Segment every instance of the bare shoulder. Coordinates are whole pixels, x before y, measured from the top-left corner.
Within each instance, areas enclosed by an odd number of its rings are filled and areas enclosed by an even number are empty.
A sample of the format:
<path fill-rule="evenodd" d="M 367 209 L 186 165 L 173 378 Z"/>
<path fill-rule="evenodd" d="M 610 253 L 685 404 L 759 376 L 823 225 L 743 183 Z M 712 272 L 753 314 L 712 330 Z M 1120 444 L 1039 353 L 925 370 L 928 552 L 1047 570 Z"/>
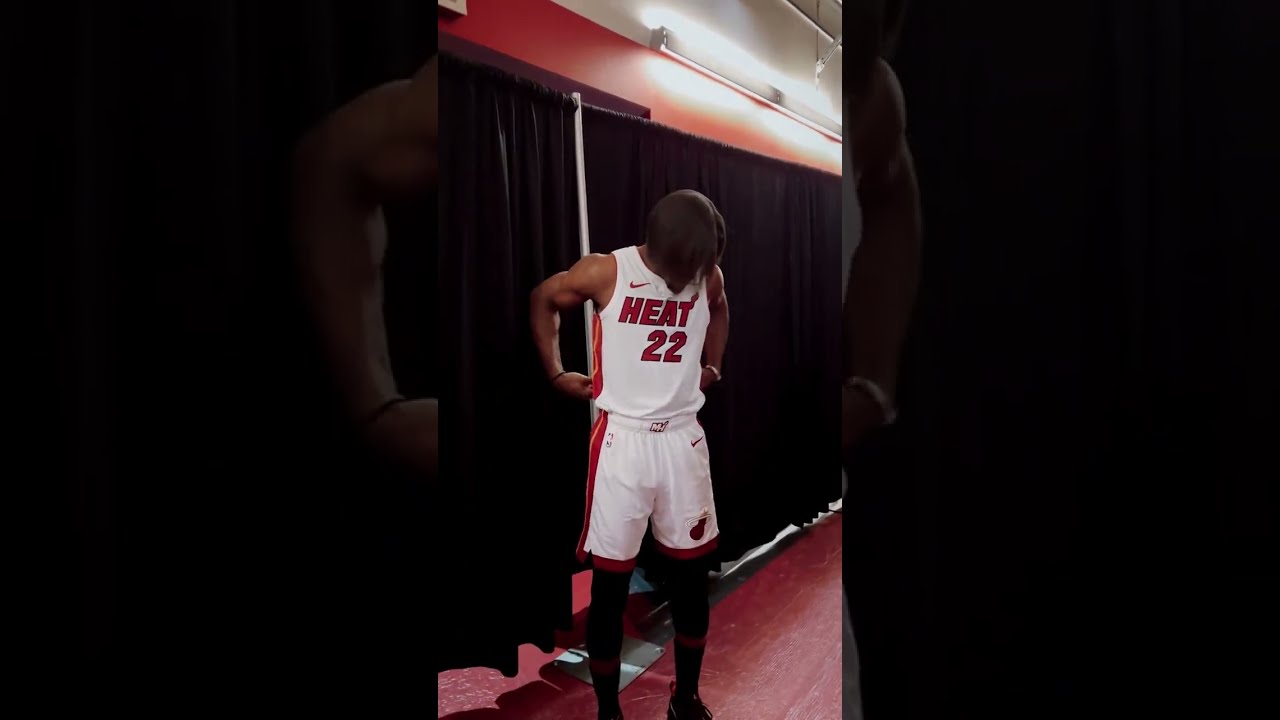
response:
<path fill-rule="evenodd" d="M 889 64 L 880 58 L 872 71 L 866 95 L 853 117 L 852 133 L 855 150 L 871 150 L 870 145 L 879 139 L 901 135 L 904 131 L 906 122 L 904 96 L 899 79 Z"/>
<path fill-rule="evenodd" d="M 574 288 L 580 291 L 593 294 L 602 290 L 612 287 L 616 276 L 616 260 L 611 254 L 593 253 L 583 257 L 569 270 L 569 279 Z"/>
<path fill-rule="evenodd" d="M 438 62 L 433 58 L 418 70 L 411 78 L 394 80 L 365 91 L 333 112 L 317 129 L 321 134 L 341 136 L 328 138 L 331 142 L 352 144 L 361 140 L 368 140 L 371 135 L 386 136 L 434 136 L 437 131 L 438 116 L 437 107 L 438 77 Z"/>
<path fill-rule="evenodd" d="M 707 293 L 712 304 L 717 304 L 723 299 L 725 294 L 723 273 L 719 265 L 716 265 L 707 280 Z"/>
<path fill-rule="evenodd" d="M 884 59 L 878 59 L 873 70 L 871 80 L 871 107 L 879 106 L 881 116 L 895 123 L 905 124 L 905 103 L 902 89 L 899 79 L 890 65 Z"/>
<path fill-rule="evenodd" d="M 602 308 L 610 299 L 613 293 L 616 281 L 616 264 L 612 255 L 592 254 L 583 257 L 567 270 L 555 274 L 542 283 L 534 291 L 535 296 L 541 296 L 562 310 L 579 305 L 589 300 L 594 301 Z"/>
<path fill-rule="evenodd" d="M 385 128 L 395 106 L 405 98 L 410 84 L 408 80 L 397 80 L 370 89 L 335 110 L 304 135 L 299 149 L 313 153 L 323 151 L 329 156 L 353 156 L 370 146 L 380 135 Z"/>
<path fill-rule="evenodd" d="M 416 72 L 412 78 L 392 81 L 368 90 L 336 110 L 306 135 L 299 146 L 299 154 L 313 158 L 323 158 L 330 164 L 340 164 L 385 192 L 392 193 L 418 188 L 433 178 L 438 115 L 436 97 L 437 80 L 436 63 L 433 59 Z"/>
<path fill-rule="evenodd" d="M 906 126 L 906 111 L 903 90 L 896 74 L 887 62 L 881 59 L 877 61 L 870 78 L 866 97 L 854 118 L 851 132 L 853 156 L 857 165 L 856 170 L 860 176 L 879 174 L 881 169 L 892 164 L 901 153 L 905 138 Z"/>
<path fill-rule="evenodd" d="M 438 134 L 438 58 L 433 57 L 417 71 L 409 83 L 406 102 L 402 103 L 402 121 L 405 125 L 403 132 L 424 136 L 434 141 Z"/>

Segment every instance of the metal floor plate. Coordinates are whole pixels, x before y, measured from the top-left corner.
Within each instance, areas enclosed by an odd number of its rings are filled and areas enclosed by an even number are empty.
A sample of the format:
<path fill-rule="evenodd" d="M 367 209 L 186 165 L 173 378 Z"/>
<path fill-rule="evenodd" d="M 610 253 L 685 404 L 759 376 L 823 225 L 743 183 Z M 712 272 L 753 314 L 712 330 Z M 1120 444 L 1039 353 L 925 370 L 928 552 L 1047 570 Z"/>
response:
<path fill-rule="evenodd" d="M 754 573 L 797 541 L 803 530 L 794 526 L 788 526 L 769 542 L 749 552 L 739 559 L 721 564 L 719 572 L 710 574 L 713 580 L 710 600 L 713 607 L 722 599 L 749 579 Z M 665 653 L 663 646 L 630 636 L 624 636 L 621 654 L 620 691 L 629 685 Z M 578 647 L 562 653 L 550 665 L 586 683 L 591 684 L 587 652 L 585 647 Z M 643 624 L 651 627 L 647 635 L 653 639 L 668 642 L 675 636 L 666 604 L 662 603 L 653 608 Z M 655 589 L 638 569 L 631 576 L 629 594 L 650 593 Z M 842 501 L 837 501 L 830 506 L 833 513 L 842 509 Z"/>
<path fill-rule="evenodd" d="M 619 691 L 624 689 L 663 655 L 665 651 L 663 647 L 629 636 L 624 636 L 620 658 L 621 664 Z M 588 655 L 584 646 L 566 651 L 552 662 L 553 667 L 588 684 L 592 683 L 589 670 Z"/>

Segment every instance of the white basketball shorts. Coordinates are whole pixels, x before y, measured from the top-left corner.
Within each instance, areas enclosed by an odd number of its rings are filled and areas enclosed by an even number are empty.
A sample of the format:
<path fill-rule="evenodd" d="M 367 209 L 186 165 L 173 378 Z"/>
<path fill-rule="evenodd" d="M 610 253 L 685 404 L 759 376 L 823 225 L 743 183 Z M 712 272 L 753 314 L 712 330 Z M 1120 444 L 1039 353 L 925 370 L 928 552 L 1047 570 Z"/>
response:
<path fill-rule="evenodd" d="M 634 566 L 647 527 L 651 525 L 659 552 L 676 559 L 692 559 L 706 554 L 716 547 L 719 533 L 714 504 L 707 444 L 704 431 L 694 414 L 659 422 L 634 420 L 601 412 L 592 430 L 584 525 L 577 548 L 580 562 L 591 556 L 595 569 L 628 573 Z"/>

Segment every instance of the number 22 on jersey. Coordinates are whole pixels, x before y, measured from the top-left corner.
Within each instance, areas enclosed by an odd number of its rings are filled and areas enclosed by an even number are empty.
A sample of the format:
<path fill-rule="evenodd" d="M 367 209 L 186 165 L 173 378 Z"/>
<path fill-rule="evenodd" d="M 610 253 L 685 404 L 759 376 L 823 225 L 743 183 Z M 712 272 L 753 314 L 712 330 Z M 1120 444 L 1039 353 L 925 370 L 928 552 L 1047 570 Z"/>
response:
<path fill-rule="evenodd" d="M 684 358 L 678 353 L 687 341 L 687 335 L 682 331 L 671 332 L 670 337 L 664 330 L 655 330 L 647 336 L 651 344 L 645 349 L 641 356 L 641 361 L 652 362 L 681 362 Z M 660 354 L 661 349 L 670 339 L 670 344 L 665 353 Z"/>
<path fill-rule="evenodd" d="M 681 302 L 648 298 L 626 297 L 619 318 L 619 322 L 633 324 L 650 325 L 685 326 L 691 310 L 699 299 L 696 293 L 691 300 Z M 656 329 L 648 335 L 649 344 L 642 353 L 640 359 L 645 362 L 660 362 L 677 363 L 683 360 L 680 350 L 687 343 L 687 334 L 683 331 L 677 330 L 669 333 L 664 330 Z M 661 350 L 666 346 L 665 353 Z"/>

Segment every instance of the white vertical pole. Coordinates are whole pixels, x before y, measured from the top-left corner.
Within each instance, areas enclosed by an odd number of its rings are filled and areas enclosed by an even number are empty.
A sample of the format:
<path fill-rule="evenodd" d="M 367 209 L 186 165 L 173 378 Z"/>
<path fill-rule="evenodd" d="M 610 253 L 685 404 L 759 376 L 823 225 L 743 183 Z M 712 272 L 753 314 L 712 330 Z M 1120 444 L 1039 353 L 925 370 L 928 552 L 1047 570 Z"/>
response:
<path fill-rule="evenodd" d="M 576 174 L 580 239 L 580 256 L 584 257 L 591 252 L 590 248 L 588 214 L 586 191 L 583 133 L 583 107 L 580 93 L 572 93 L 575 106 L 574 121 Z M 594 364 L 593 321 L 593 310 L 590 300 L 583 307 L 584 312 L 588 375 L 593 376 L 596 369 Z M 598 409 L 592 400 L 589 405 L 592 425 L 597 421 Z"/>

